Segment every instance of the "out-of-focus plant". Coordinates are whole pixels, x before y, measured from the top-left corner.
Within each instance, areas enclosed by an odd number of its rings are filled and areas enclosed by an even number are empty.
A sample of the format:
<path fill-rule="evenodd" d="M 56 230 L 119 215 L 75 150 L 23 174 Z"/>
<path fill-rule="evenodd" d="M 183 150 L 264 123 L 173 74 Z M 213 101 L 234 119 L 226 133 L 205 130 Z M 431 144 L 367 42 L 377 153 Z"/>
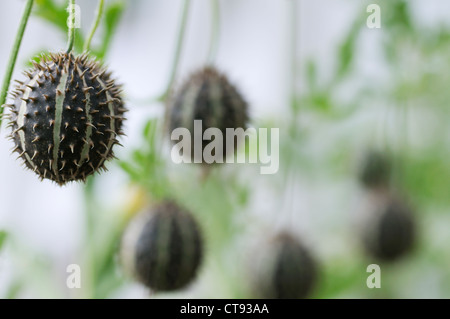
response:
<path fill-rule="evenodd" d="M 314 135 L 320 127 L 333 128 L 337 131 L 341 126 L 342 135 L 337 134 L 327 148 L 312 154 L 299 152 L 302 159 L 297 167 L 303 174 L 310 172 L 320 172 L 342 182 L 356 177 L 355 155 L 378 148 L 394 158 L 392 183 L 395 188 L 413 202 L 417 210 L 416 215 L 419 235 L 416 249 L 413 255 L 396 265 L 384 265 L 382 289 L 368 290 L 364 284 L 368 274 L 363 271 L 371 261 L 361 255 L 358 249 L 349 249 L 346 254 L 326 258 L 322 285 L 318 290 L 317 297 L 412 297 L 420 291 L 419 286 L 411 295 L 401 287 L 419 285 L 419 281 L 413 279 L 429 275 L 424 267 L 429 266 L 442 281 L 437 290 L 429 293 L 435 295 L 446 296 L 450 294 L 448 283 L 448 259 L 445 253 L 445 241 L 433 229 L 444 218 L 444 214 L 448 209 L 448 190 L 450 186 L 448 177 L 450 166 L 448 159 L 449 148 L 447 119 L 449 114 L 446 106 L 448 99 L 447 83 L 450 66 L 448 57 L 450 28 L 441 25 L 428 27 L 419 24 L 412 16 L 413 4 L 407 1 L 380 1 L 382 24 L 381 29 L 374 30 L 366 29 L 364 9 L 368 2 L 361 5 L 362 16 L 358 16 L 337 51 L 335 72 L 330 81 L 319 84 L 320 61 L 310 60 L 304 67 L 306 91 L 300 98 L 304 117 L 319 119 L 324 125 L 303 128 L 303 140 L 305 148 L 309 150 L 308 144 L 317 142 Z M 384 74 L 374 80 L 371 75 L 364 74 L 356 67 L 364 57 L 359 50 L 366 37 L 378 42 L 381 54 L 379 63 Z M 344 129 L 345 125 L 370 111 L 372 115 L 352 130 Z M 342 90 L 349 90 L 349 82 L 353 91 L 350 98 L 340 98 Z M 380 36 L 370 38 L 369 31 Z"/>

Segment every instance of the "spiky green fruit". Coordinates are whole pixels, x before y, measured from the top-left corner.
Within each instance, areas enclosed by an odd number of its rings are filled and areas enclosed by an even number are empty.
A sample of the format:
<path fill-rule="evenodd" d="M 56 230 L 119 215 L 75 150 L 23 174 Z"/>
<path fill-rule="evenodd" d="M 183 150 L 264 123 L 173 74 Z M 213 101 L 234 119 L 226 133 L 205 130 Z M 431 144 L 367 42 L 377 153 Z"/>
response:
<path fill-rule="evenodd" d="M 416 228 L 414 215 L 410 207 L 401 199 L 388 194 L 379 197 L 374 209 L 364 229 L 363 238 L 367 253 L 374 258 L 380 261 L 385 261 L 389 262 L 394 261 L 402 257 L 412 250 L 415 240 Z"/>
<path fill-rule="evenodd" d="M 113 146 L 118 143 L 117 137 L 123 134 L 121 129 L 125 111 L 120 94 L 120 86 L 116 85 L 110 74 L 96 61 L 92 60 L 86 55 L 75 57 L 71 54 L 57 53 L 42 57 L 39 63 L 33 62 L 34 67 L 25 73 L 26 78 L 23 82 L 19 81 L 13 93 L 14 102 L 10 105 L 10 125 L 12 129 L 11 137 L 15 144 L 14 152 L 18 152 L 26 165 L 43 179 L 49 179 L 61 185 L 71 181 L 85 181 L 86 177 L 104 168 L 105 161 L 113 157 Z"/>
<path fill-rule="evenodd" d="M 253 259 L 251 267 L 252 271 L 253 290 L 256 297 L 266 299 L 299 299 L 308 297 L 311 293 L 317 281 L 317 264 L 307 248 L 296 238 L 292 235 L 286 232 L 282 232 L 272 239 L 258 252 L 260 255 Z"/>
<path fill-rule="evenodd" d="M 216 128 L 220 130 L 225 139 L 226 133 L 226 129 L 230 128 L 234 129 L 241 128 L 245 130 L 249 119 L 248 112 L 248 106 L 242 95 L 235 86 L 230 83 L 226 76 L 213 67 L 206 67 L 191 75 L 188 79 L 171 98 L 168 104 L 166 118 L 169 136 L 175 128 L 185 128 L 189 130 L 191 138 L 191 160 L 206 163 L 202 158 L 197 158 L 194 149 L 195 142 L 194 121 L 201 120 L 202 124 L 201 137 L 208 128 Z M 224 141 L 222 152 L 219 157 L 224 159 L 231 154 L 227 153 L 227 143 L 234 142 L 234 148 L 228 147 L 234 152 L 239 142 L 236 138 L 234 141 Z M 202 154 L 205 147 L 212 141 L 208 140 L 202 140 Z"/>
<path fill-rule="evenodd" d="M 122 260 L 126 270 L 145 286 L 155 291 L 171 291 L 181 289 L 194 280 L 201 264 L 203 256 L 203 241 L 199 226 L 191 213 L 171 201 L 165 201 L 140 215 L 130 223 L 123 237 L 121 250 Z"/>

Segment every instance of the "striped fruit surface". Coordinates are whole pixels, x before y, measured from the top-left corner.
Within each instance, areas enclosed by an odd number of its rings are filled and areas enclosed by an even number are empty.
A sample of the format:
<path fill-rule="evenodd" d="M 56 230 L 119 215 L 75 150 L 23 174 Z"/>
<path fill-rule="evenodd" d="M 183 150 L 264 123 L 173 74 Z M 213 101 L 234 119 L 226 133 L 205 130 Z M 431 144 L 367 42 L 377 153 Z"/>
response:
<path fill-rule="evenodd" d="M 227 77 L 214 67 L 205 67 L 191 75 L 183 85 L 173 95 L 168 104 L 166 118 L 169 135 L 177 128 L 185 128 L 190 132 L 191 138 L 191 159 L 195 162 L 207 164 L 207 162 L 195 155 L 195 138 L 194 121 L 199 120 L 202 124 L 201 137 L 203 137 L 204 132 L 210 128 L 215 128 L 219 129 L 223 136 L 226 137 L 226 129 L 246 129 L 249 119 L 247 103 L 237 88 L 231 84 Z M 221 163 L 228 156 L 237 149 L 237 145 L 242 142 L 235 138 L 234 140 L 226 141 L 222 144 L 222 149 L 214 150 L 220 153 L 219 157 Z M 199 142 L 202 143 L 202 155 L 204 150 L 210 142 L 207 138 Z M 227 143 L 234 146 L 227 148 Z"/>
<path fill-rule="evenodd" d="M 203 258 L 203 241 L 199 226 L 190 212 L 180 207 L 172 201 L 165 201 L 137 216 L 129 225 L 123 237 L 121 250 L 122 262 L 126 270 L 145 286 L 155 291 L 172 291 L 184 288 L 195 279 Z"/>
<path fill-rule="evenodd" d="M 113 145 L 120 144 L 116 137 L 123 134 L 121 129 L 125 111 L 120 94 L 120 86 L 116 85 L 109 72 L 96 61 L 91 60 L 87 55 L 75 56 L 63 52 L 42 57 L 40 63 L 34 62 L 31 70 L 25 71 L 26 81 L 16 81 L 18 84 L 13 93 L 14 103 L 10 104 L 10 125 L 12 129 L 11 138 L 15 144 L 14 152 L 18 152 L 27 167 L 39 175 L 41 179 L 49 179 L 60 185 L 73 181 L 85 181 L 86 177 L 100 170 L 105 170 L 104 162 L 113 157 Z"/>

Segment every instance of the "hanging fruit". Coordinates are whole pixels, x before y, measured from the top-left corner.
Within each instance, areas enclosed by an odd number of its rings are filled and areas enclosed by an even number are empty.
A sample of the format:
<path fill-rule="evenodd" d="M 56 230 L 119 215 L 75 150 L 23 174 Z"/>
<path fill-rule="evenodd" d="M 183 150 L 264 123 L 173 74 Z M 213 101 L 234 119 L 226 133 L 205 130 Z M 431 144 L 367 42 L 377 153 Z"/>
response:
<path fill-rule="evenodd" d="M 122 124 L 126 110 L 122 102 L 120 86 L 116 84 L 110 73 L 96 61 L 89 58 L 86 54 L 76 57 L 71 53 L 56 53 L 43 56 L 39 63 L 33 61 L 33 68 L 24 72 L 27 77 L 24 81 L 16 81 L 18 84 L 13 93 L 14 102 L 10 106 L 10 125 L 12 129 L 11 138 L 15 144 L 14 152 L 18 152 L 27 167 L 35 172 L 42 179 L 49 179 L 60 185 L 73 181 L 85 181 L 88 176 L 100 170 L 105 170 L 105 162 L 114 157 L 113 145 L 120 144 L 116 137 L 123 135 Z"/>

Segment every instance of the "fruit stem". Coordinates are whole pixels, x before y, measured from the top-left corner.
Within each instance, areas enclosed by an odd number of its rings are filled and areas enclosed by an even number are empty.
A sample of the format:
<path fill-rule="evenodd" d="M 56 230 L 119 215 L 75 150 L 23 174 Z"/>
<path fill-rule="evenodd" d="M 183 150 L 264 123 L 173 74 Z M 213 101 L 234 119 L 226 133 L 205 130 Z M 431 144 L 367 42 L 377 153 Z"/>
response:
<path fill-rule="evenodd" d="M 95 245 L 92 244 L 94 240 L 95 226 L 94 214 L 95 206 L 95 176 L 90 176 L 87 180 L 84 188 L 85 216 L 85 224 L 86 238 L 85 236 L 87 250 L 86 253 L 87 260 L 86 262 L 88 266 L 86 270 L 87 285 L 85 285 L 86 289 L 84 293 L 86 298 L 93 298 L 96 292 L 95 285 L 96 275 L 95 271 L 96 267 L 96 262 Z"/>
<path fill-rule="evenodd" d="M 93 37 L 97 29 L 101 19 L 103 12 L 104 4 L 104 0 L 99 0 L 97 9 L 96 14 L 96 18 L 93 24 L 89 35 L 85 43 L 84 44 L 83 51 L 85 52 L 89 50 L 91 43 Z"/>
<path fill-rule="evenodd" d="M 291 36 L 290 45 L 291 43 L 290 52 L 290 68 L 291 72 L 290 85 L 290 100 L 292 109 L 294 113 L 293 119 L 298 116 L 299 109 L 299 105 L 296 87 L 296 84 L 298 72 L 297 54 L 298 38 L 298 4 L 297 0 L 292 0 L 290 6 L 290 22 Z"/>
<path fill-rule="evenodd" d="M 298 124 L 298 120 L 300 109 L 299 96 L 298 96 L 296 87 L 298 76 L 297 49 L 298 47 L 298 30 L 299 26 L 298 19 L 298 7 L 299 5 L 297 0 L 292 0 L 289 5 L 289 22 L 288 26 L 290 30 L 289 65 L 290 70 L 289 89 L 289 98 L 292 115 L 289 127 L 289 134 L 292 141 L 299 141 L 299 135 L 301 128 Z M 291 154 L 287 157 L 285 177 L 285 188 L 287 196 L 285 204 L 289 213 L 289 222 L 292 224 L 294 212 L 294 202 L 295 194 L 291 191 L 295 186 L 295 173 L 292 168 L 293 164 L 297 161 L 295 154 Z"/>
<path fill-rule="evenodd" d="M 207 61 L 208 61 L 208 64 L 212 64 L 217 54 L 219 40 L 220 22 L 220 7 L 219 0 L 212 0 L 211 3 L 211 10 L 212 14 L 211 21 L 211 33 L 210 44 Z"/>
<path fill-rule="evenodd" d="M 18 53 L 26 27 L 32 8 L 34 1 L 32 0 L 28 0 L 25 7 L 16 36 L 15 40 L 10 56 L 5 74 L 3 83 L 0 94 L 0 126 L 1 128 L 3 109 L 3 105 L 5 104 L 8 90 L 10 85 L 11 79 L 15 64 L 17 59 Z"/>
<path fill-rule="evenodd" d="M 68 34 L 68 43 L 66 52 L 69 53 L 72 51 L 74 43 L 75 35 L 75 18 L 76 20 L 75 13 L 75 0 L 69 0 L 68 10 L 69 12 Z"/>
<path fill-rule="evenodd" d="M 163 101 L 166 99 L 173 85 L 178 68 L 184 39 L 188 15 L 191 1 L 189 0 L 185 0 L 182 10 L 182 17 L 181 22 L 179 28 L 178 35 L 176 43 L 176 49 L 172 64 L 172 67 L 169 80 L 165 91 L 162 95 L 158 100 Z"/>

